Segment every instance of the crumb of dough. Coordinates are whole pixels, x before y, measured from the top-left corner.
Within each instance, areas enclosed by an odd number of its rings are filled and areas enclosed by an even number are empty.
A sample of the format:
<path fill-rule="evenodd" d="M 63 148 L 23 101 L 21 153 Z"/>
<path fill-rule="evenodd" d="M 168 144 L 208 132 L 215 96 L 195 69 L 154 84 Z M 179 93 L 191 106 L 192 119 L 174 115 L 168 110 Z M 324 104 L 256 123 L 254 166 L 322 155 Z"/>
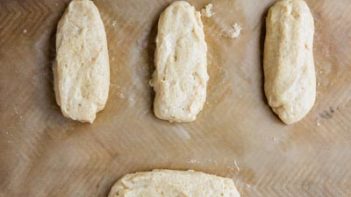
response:
<path fill-rule="evenodd" d="M 242 28 L 239 24 L 236 23 L 232 25 L 231 29 L 227 32 L 227 36 L 230 38 L 238 38 L 240 36 Z"/>
<path fill-rule="evenodd" d="M 317 123 L 317 127 L 320 127 L 321 125 L 320 121 L 318 119 L 316 125 Z"/>
<path fill-rule="evenodd" d="M 117 25 L 117 21 L 113 20 L 112 22 L 112 26 L 115 27 Z"/>
<path fill-rule="evenodd" d="M 154 81 L 152 79 L 148 81 L 148 85 L 151 87 L 154 87 Z"/>
<path fill-rule="evenodd" d="M 207 4 L 201 11 L 201 14 L 206 17 L 209 18 L 213 16 L 215 14 L 213 10 L 213 4 L 209 3 L 211 4 Z"/>

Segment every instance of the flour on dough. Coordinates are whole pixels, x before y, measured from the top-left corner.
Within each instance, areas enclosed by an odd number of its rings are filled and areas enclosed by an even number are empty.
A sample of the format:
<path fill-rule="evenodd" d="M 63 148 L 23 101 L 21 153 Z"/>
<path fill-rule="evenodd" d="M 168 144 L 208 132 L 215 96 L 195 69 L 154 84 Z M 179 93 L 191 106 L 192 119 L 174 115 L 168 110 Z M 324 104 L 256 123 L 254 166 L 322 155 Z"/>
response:
<path fill-rule="evenodd" d="M 116 183 L 115 183 L 110 192 L 109 197 L 178 197 L 182 196 L 187 197 L 240 197 L 240 195 L 236 188 L 232 179 L 221 177 L 200 172 L 190 171 L 157 170 L 149 172 L 142 172 L 133 174 L 129 174 L 123 177 Z"/>
<path fill-rule="evenodd" d="M 58 25 L 56 40 L 56 49 L 57 53 L 56 62 L 53 69 L 54 75 L 54 81 L 56 100 L 64 116 L 79 121 L 92 123 L 96 117 L 96 113 L 103 109 L 108 97 L 110 78 L 109 61 L 106 36 L 105 29 L 98 10 L 92 1 L 86 0 L 73 0 L 69 5 Z"/>
<path fill-rule="evenodd" d="M 207 47 L 200 13 L 195 10 L 195 8 L 185 1 L 178 1 L 173 3 L 164 11 L 160 17 L 158 25 L 158 32 L 156 40 L 156 46 L 155 61 L 156 67 L 151 84 L 155 90 L 154 111 L 156 116 L 161 119 L 173 122 L 190 122 L 195 120 L 198 114 L 203 108 L 206 98 L 207 83 L 209 78 L 207 72 Z"/>

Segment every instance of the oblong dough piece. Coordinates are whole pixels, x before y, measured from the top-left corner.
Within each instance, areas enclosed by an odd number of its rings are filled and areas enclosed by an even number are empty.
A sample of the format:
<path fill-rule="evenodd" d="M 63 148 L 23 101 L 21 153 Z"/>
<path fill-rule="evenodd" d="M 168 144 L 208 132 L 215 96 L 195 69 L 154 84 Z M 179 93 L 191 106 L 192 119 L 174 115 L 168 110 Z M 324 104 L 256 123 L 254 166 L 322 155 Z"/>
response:
<path fill-rule="evenodd" d="M 58 25 L 56 40 L 56 49 L 57 53 L 56 62 L 54 66 L 54 80 L 56 100 L 64 116 L 76 120 L 83 122 L 88 122 L 92 123 L 96 117 L 96 113 L 102 110 L 106 103 L 108 97 L 110 78 L 110 73 L 108 51 L 105 29 L 98 10 L 92 1 L 88 0 L 73 0 L 69 5 L 60 21 Z"/>
<path fill-rule="evenodd" d="M 310 111 L 314 104 L 316 96 L 316 78 L 313 54 L 313 46 L 314 24 L 313 17 L 306 3 L 302 0 L 282 0 L 277 2 L 274 6 L 270 8 L 266 21 L 266 34 L 264 56 L 265 93 L 269 104 L 275 113 L 279 116 L 281 120 L 287 124 L 291 124 L 300 120 Z"/>
<path fill-rule="evenodd" d="M 158 33 L 156 41 L 157 46 L 155 56 L 156 69 L 153 75 L 152 85 L 156 94 L 154 102 L 154 113 L 158 118 L 174 122 L 190 122 L 195 120 L 197 115 L 203 108 L 206 98 L 207 83 L 209 78 L 207 72 L 207 48 L 200 13 L 195 10 L 195 8 L 185 1 L 179 1 L 173 3 L 161 14 L 158 25 Z"/>
<path fill-rule="evenodd" d="M 214 196 L 223 197 L 240 197 L 240 195 L 236 188 L 232 179 L 221 177 L 200 172 L 190 171 L 157 170 L 149 172 L 142 172 L 133 174 L 129 174 L 123 177 L 117 182 L 115 183 L 110 192 L 109 197 L 161 197 L 177 197 L 181 196 L 192 197 L 216 197 Z"/>

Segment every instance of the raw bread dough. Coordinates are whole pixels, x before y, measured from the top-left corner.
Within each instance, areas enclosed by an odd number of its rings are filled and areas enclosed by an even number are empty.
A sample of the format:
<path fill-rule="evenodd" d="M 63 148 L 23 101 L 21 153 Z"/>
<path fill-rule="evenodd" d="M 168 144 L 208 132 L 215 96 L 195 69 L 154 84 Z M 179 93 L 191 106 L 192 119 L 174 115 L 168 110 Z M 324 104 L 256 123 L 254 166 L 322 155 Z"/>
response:
<path fill-rule="evenodd" d="M 92 123 L 96 117 L 96 113 L 103 109 L 108 97 L 110 76 L 108 50 L 105 29 L 98 10 L 92 1 L 86 0 L 73 0 L 69 5 L 64 15 L 58 25 L 56 41 L 56 47 L 57 53 L 56 62 L 54 66 L 54 81 L 56 100 L 64 116 L 79 121 Z"/>
<path fill-rule="evenodd" d="M 316 96 L 316 79 L 313 54 L 313 46 L 314 24 L 313 17 L 306 3 L 302 0 L 281 0 L 276 3 L 269 11 L 266 21 L 266 28 L 267 28 L 264 53 L 265 93 L 269 104 L 277 115 L 287 124 L 291 124 L 300 120 L 310 111 L 314 104 Z"/>
<path fill-rule="evenodd" d="M 112 188 L 109 197 L 175 197 L 215 197 L 240 197 L 240 195 L 236 188 L 232 179 L 220 177 L 213 175 L 206 174 L 201 172 L 189 171 L 156 170 L 149 172 L 144 172 L 126 175 L 116 183 Z"/>
<path fill-rule="evenodd" d="M 209 78 L 207 72 L 207 48 L 200 13 L 195 10 L 195 8 L 185 1 L 179 1 L 173 3 L 164 11 L 160 17 L 158 25 L 158 33 L 156 41 L 157 46 L 155 57 L 156 69 L 153 76 L 152 85 L 155 91 L 154 111 L 156 116 L 161 119 L 167 120 L 173 122 L 190 122 L 195 120 L 197 115 L 203 108 L 206 98 L 207 83 Z"/>

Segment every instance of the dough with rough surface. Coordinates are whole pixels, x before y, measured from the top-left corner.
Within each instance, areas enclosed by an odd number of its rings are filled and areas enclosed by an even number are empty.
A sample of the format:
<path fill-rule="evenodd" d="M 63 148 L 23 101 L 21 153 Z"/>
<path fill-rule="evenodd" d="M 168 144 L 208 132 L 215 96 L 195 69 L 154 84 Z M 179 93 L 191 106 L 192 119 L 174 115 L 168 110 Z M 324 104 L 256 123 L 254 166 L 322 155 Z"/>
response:
<path fill-rule="evenodd" d="M 269 104 L 282 121 L 288 124 L 294 123 L 306 116 L 313 106 L 316 98 L 316 78 L 313 54 L 313 46 L 314 24 L 313 17 L 306 3 L 302 0 L 281 0 L 276 3 L 270 9 L 266 21 L 266 36 L 264 54 L 265 93 Z"/>
<path fill-rule="evenodd" d="M 61 19 L 58 25 L 56 40 L 56 49 L 57 53 L 56 62 L 53 69 L 54 75 L 54 81 L 56 100 L 64 116 L 79 121 L 92 123 L 95 119 L 97 112 L 101 111 L 104 107 L 108 97 L 110 78 L 110 74 L 109 61 L 105 29 L 98 10 L 92 1 L 88 0 L 73 0 L 69 5 L 64 15 Z"/>
<path fill-rule="evenodd" d="M 203 108 L 206 98 L 207 83 L 209 78 L 207 72 L 207 48 L 201 19 L 201 15 L 195 8 L 185 1 L 178 1 L 173 3 L 161 14 L 158 25 L 158 34 L 156 40 L 157 49 L 156 47 L 155 59 L 156 69 L 153 75 L 153 79 L 151 83 L 155 91 L 154 112 L 158 118 L 172 122 L 190 122 L 195 120 L 197 115 Z"/>
<path fill-rule="evenodd" d="M 142 172 L 133 174 L 129 174 L 120 179 L 112 188 L 108 197 L 181 197 L 218 197 L 240 197 L 240 195 L 236 188 L 232 179 L 221 177 L 200 172 L 190 171 L 157 170 L 150 172 Z"/>

